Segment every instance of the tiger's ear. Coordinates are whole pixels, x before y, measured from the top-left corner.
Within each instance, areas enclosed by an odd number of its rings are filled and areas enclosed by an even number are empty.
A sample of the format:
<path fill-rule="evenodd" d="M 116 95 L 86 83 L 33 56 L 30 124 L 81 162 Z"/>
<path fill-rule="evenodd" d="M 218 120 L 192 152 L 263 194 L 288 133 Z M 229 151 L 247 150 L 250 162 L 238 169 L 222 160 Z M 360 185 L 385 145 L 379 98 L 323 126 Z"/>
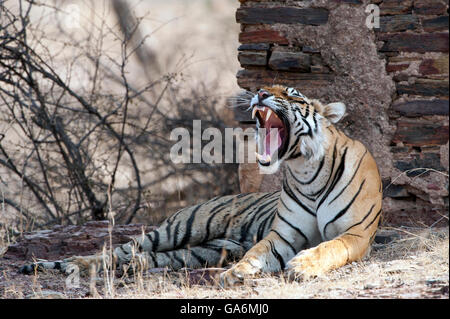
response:
<path fill-rule="evenodd" d="M 340 120 L 341 120 L 345 113 L 346 109 L 346 107 L 344 103 L 340 102 L 334 102 L 336 103 L 331 103 L 325 106 L 323 112 L 323 116 L 328 119 L 331 123 L 336 123 Z"/>

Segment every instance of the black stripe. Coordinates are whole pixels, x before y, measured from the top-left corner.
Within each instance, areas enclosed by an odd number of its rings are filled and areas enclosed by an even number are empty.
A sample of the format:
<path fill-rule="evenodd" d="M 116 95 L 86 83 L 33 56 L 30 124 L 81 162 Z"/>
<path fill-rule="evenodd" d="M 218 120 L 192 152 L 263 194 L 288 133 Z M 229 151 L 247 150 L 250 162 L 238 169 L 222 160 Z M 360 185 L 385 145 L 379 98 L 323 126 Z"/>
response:
<path fill-rule="evenodd" d="M 271 203 L 275 203 L 275 205 L 272 205 L 274 206 L 268 208 L 267 210 L 257 214 L 260 215 L 256 218 L 255 222 L 257 222 L 264 217 L 265 217 L 266 214 L 269 213 L 273 212 L 273 209 L 276 208 L 277 204 L 278 198 L 275 199 L 271 201 Z"/>
<path fill-rule="evenodd" d="M 268 193 L 265 195 L 250 203 L 248 205 L 246 208 L 239 212 L 234 214 L 234 217 L 237 217 L 244 214 L 246 212 L 251 208 L 258 207 L 258 203 L 265 200 L 266 199 L 268 199 L 273 196 L 276 195 L 275 197 L 278 198 L 277 192 L 271 192 L 273 193 Z"/>
<path fill-rule="evenodd" d="M 203 238 L 202 243 L 207 241 L 210 240 L 210 230 L 212 222 L 212 221 L 216 215 L 220 213 L 224 210 L 229 207 L 228 204 L 229 204 L 239 198 L 239 199 L 248 196 L 250 197 L 240 202 L 241 205 L 247 201 L 253 198 L 252 194 L 247 194 L 249 193 L 245 194 L 240 194 L 236 196 L 234 196 L 230 199 L 214 207 L 209 213 L 210 216 L 207 221 L 206 227 L 206 231 L 204 239 Z M 237 214 L 236 216 L 237 216 L 243 213 L 246 209 L 244 209 L 244 210 Z M 270 194 L 268 194 L 262 197 L 270 196 Z"/>
<path fill-rule="evenodd" d="M 300 136 L 297 136 L 295 141 L 293 145 L 292 144 L 288 152 L 291 152 L 297 145 L 298 147 L 298 144 Z"/>
<path fill-rule="evenodd" d="M 160 235 L 159 237 L 159 232 L 158 230 L 154 230 L 154 231 L 148 234 L 147 233 L 147 237 L 152 244 L 152 251 L 157 251 L 159 245 L 160 239 L 159 241 Z M 155 235 L 154 236 L 154 238 L 151 238 L 151 234 Z"/>
<path fill-rule="evenodd" d="M 299 153 L 294 154 L 289 157 L 290 159 L 294 159 L 302 155 L 301 152 L 297 152 Z"/>
<path fill-rule="evenodd" d="M 142 254 L 143 249 L 142 245 L 135 240 L 133 241 L 135 246 L 140 254 L 141 252 Z"/>
<path fill-rule="evenodd" d="M 316 193 L 310 194 L 308 195 L 311 196 L 319 196 L 324 192 L 327 187 L 329 182 L 331 179 L 333 175 L 336 158 L 337 148 L 336 150 L 337 141 L 335 141 L 333 153 L 333 159 L 332 161 L 330 173 L 328 177 L 327 181 L 323 187 L 318 191 Z M 319 204 L 318 208 L 320 206 Z"/>
<path fill-rule="evenodd" d="M 371 244 L 373 241 L 378 229 L 376 228 L 372 235 L 370 236 L 369 243 Z"/>
<path fill-rule="evenodd" d="M 181 222 L 178 222 L 176 226 L 175 227 L 173 238 L 173 248 L 176 249 L 174 248 L 178 247 L 177 244 L 178 239 L 179 227 Z"/>
<path fill-rule="evenodd" d="M 294 135 L 295 136 L 299 137 L 299 133 L 303 130 L 303 127 L 299 127 L 295 130 Z"/>
<path fill-rule="evenodd" d="M 152 232 L 145 234 L 145 235 L 151 244 L 152 246 L 150 251 L 155 251 L 154 249 L 154 245 L 153 243 L 154 241 L 151 236 L 153 232 L 152 230 Z"/>
<path fill-rule="evenodd" d="M 223 248 L 224 247 L 218 247 L 211 244 L 205 244 L 201 246 L 202 248 L 206 249 L 211 250 L 220 255 L 221 255 Z"/>
<path fill-rule="evenodd" d="M 310 111 L 310 106 L 311 105 L 307 104 L 304 118 L 305 118 L 306 121 L 306 119 L 309 115 Z"/>
<path fill-rule="evenodd" d="M 178 216 L 179 215 L 183 212 L 185 211 L 185 209 L 181 209 L 166 220 L 167 225 L 165 229 L 166 230 L 167 238 L 171 238 L 171 228 L 173 223 Z"/>
<path fill-rule="evenodd" d="M 296 177 L 288 166 L 287 167 L 290 173 L 296 182 L 297 182 L 302 185 L 308 185 L 310 184 L 316 179 L 320 172 L 323 167 L 325 160 L 325 156 L 324 156 L 321 161 L 317 170 L 314 175 L 309 181 L 303 182 L 296 178 Z"/>
<path fill-rule="evenodd" d="M 278 212 L 277 209 L 275 212 L 274 210 L 274 215 L 273 213 L 269 219 L 267 227 L 269 229 L 271 229 L 273 222 L 273 221 L 275 217 Z"/>
<path fill-rule="evenodd" d="M 213 218 L 224 209 L 226 208 L 228 207 L 226 206 L 236 198 L 232 197 L 231 199 L 220 204 L 219 204 L 213 208 L 209 214 L 210 215 L 207 221 L 206 226 L 206 233 L 204 238 L 203 241 L 207 241 L 211 238 L 209 238 L 210 234 L 210 229 Z M 219 209 L 222 208 L 224 208 L 223 209 Z"/>
<path fill-rule="evenodd" d="M 344 232 L 348 231 L 350 229 L 363 223 L 367 217 L 371 214 L 372 211 L 375 206 L 375 204 L 373 204 L 368 212 L 363 218 L 362 220 L 357 223 L 354 224 L 346 229 Z"/>
<path fill-rule="evenodd" d="M 156 257 L 156 253 L 150 252 L 148 254 L 152 260 L 154 265 L 154 268 L 157 268 L 158 266 L 157 260 Z"/>
<path fill-rule="evenodd" d="M 262 222 L 261 223 L 258 228 L 257 233 L 257 241 L 260 241 L 262 238 L 263 240 L 264 231 L 268 222 L 273 216 L 276 211 L 276 208 L 274 211 L 273 208 L 270 212 L 269 216 Z"/>
<path fill-rule="evenodd" d="M 282 271 L 285 267 L 285 263 L 282 257 L 275 248 L 273 243 L 269 240 L 268 242 L 269 242 L 271 249 L 272 254 L 273 254 L 280 264 L 281 269 Z"/>
<path fill-rule="evenodd" d="M 308 135 L 312 138 L 313 136 L 311 127 L 307 120 L 305 118 L 304 123 L 307 125 L 309 129 L 307 133 L 303 133 L 299 135 Z"/>
<path fill-rule="evenodd" d="M 367 230 L 376 220 L 381 213 L 381 208 L 374 218 L 364 229 L 365 230 Z"/>
<path fill-rule="evenodd" d="M 199 255 L 194 252 L 192 248 L 189 253 L 198 261 L 201 266 L 205 266 L 207 265 L 207 261 Z"/>
<path fill-rule="evenodd" d="M 365 156 L 367 152 L 367 148 L 365 152 L 359 162 L 357 166 L 353 175 L 347 184 L 342 189 L 328 204 L 329 205 L 344 192 L 344 191 L 353 180 L 360 167 L 360 165 Z"/>
<path fill-rule="evenodd" d="M 177 251 L 170 251 L 171 255 L 170 256 L 169 252 L 163 252 L 166 257 L 171 261 L 175 260 L 176 261 L 179 263 L 180 263 L 181 267 L 179 268 L 185 267 L 186 265 L 186 260 L 177 256 L 177 252 L 179 252 L 179 250 Z"/>
<path fill-rule="evenodd" d="M 318 129 L 318 123 L 316 118 L 317 112 L 315 109 L 313 115 L 313 120 L 315 125 L 314 132 L 316 133 Z"/>
<path fill-rule="evenodd" d="M 282 188 L 285 193 L 309 214 L 315 217 L 317 215 L 313 212 L 297 199 L 295 195 L 294 195 L 287 182 L 286 179 L 283 182 L 283 186 Z"/>
<path fill-rule="evenodd" d="M 235 197 L 238 198 L 242 198 L 247 196 L 254 195 L 251 193 L 243 193 L 239 194 Z"/>
<path fill-rule="evenodd" d="M 276 198 L 272 200 L 267 202 L 263 205 L 259 207 L 259 209 L 255 212 L 254 212 L 252 217 L 251 220 L 242 225 L 241 232 L 241 236 L 239 241 L 241 242 L 245 241 L 245 239 L 249 234 L 249 230 L 251 226 L 252 226 L 254 221 L 258 216 L 261 211 L 273 202 L 278 200 L 278 198 Z"/>
<path fill-rule="evenodd" d="M 294 256 L 297 252 L 296 249 L 290 244 L 288 240 L 287 240 L 277 231 L 273 229 L 271 231 L 276 233 L 280 238 L 283 241 L 290 247 L 293 252 Z"/>
<path fill-rule="evenodd" d="M 293 225 L 283 217 L 281 215 L 279 211 L 277 214 L 278 218 L 284 222 L 289 226 L 292 228 L 301 236 L 307 241 L 308 241 L 308 239 L 304 233 L 298 228 Z M 289 210 L 284 203 L 283 201 L 283 205 Z"/>
<path fill-rule="evenodd" d="M 167 239 L 169 239 L 171 234 L 171 230 L 172 222 L 171 222 L 168 220 L 166 220 L 167 225 L 165 229 L 166 233 Z"/>
<path fill-rule="evenodd" d="M 317 198 L 309 196 L 300 191 L 300 190 L 294 183 L 293 189 L 294 187 L 294 191 L 295 191 L 301 195 L 303 197 L 311 201 L 315 202 Z M 289 184 L 289 181 L 288 182 Z"/>
<path fill-rule="evenodd" d="M 61 262 L 57 261 L 55 261 L 54 264 L 54 269 L 61 270 Z"/>
<path fill-rule="evenodd" d="M 179 215 L 184 211 L 186 210 L 184 209 L 182 209 L 178 211 L 168 218 L 167 221 L 170 221 L 168 222 L 173 223 L 178 215 Z"/>
<path fill-rule="evenodd" d="M 357 192 L 349 203 L 331 220 L 324 226 L 324 230 L 323 231 L 324 237 L 326 237 L 326 229 L 329 224 L 334 222 L 345 214 L 351 206 L 359 194 L 365 182 L 365 178 L 360 185 L 360 186 Z"/>
<path fill-rule="evenodd" d="M 326 192 L 319 202 L 319 203 L 317 207 L 318 209 L 321 205 L 327 198 L 341 178 L 345 169 L 345 161 L 347 150 L 349 148 L 345 148 L 343 155 L 342 155 L 340 163 L 334 175 L 332 183 L 331 183 Z"/>
<path fill-rule="evenodd" d="M 344 233 L 344 235 L 355 236 L 355 237 L 364 238 L 360 235 L 359 235 L 351 233 Z"/>
<path fill-rule="evenodd" d="M 128 255 L 130 254 L 126 252 L 123 248 L 123 247 L 125 244 L 119 246 L 118 247 L 122 252 L 124 255 Z"/>
<path fill-rule="evenodd" d="M 153 250 L 156 251 L 159 245 L 159 232 L 160 231 L 156 230 L 153 232 L 155 235 L 155 237 L 153 241 Z"/>
<path fill-rule="evenodd" d="M 227 217 L 231 214 L 229 213 L 228 213 L 224 215 L 223 220 L 227 220 L 227 222 L 222 232 L 218 237 L 219 238 L 227 238 L 227 236 L 226 236 L 231 222 L 233 219 L 232 217 L 230 218 Z"/>

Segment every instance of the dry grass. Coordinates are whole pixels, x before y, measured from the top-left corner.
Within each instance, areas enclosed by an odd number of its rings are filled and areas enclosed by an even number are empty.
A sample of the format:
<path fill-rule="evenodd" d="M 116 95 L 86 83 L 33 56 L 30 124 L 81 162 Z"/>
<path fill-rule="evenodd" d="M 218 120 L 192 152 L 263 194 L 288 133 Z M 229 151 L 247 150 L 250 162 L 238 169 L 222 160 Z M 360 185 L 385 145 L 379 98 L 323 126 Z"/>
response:
<path fill-rule="evenodd" d="M 159 269 L 142 272 L 127 278 L 115 276 L 108 273 L 100 273 L 95 279 L 81 278 L 79 289 L 66 289 L 65 282 L 66 276 L 53 272 L 42 273 L 32 278 L 20 276 L 8 276 L 5 271 L 0 278 L 0 296 L 6 298 L 80 298 L 177 299 L 181 298 L 206 299 L 250 299 L 254 298 L 287 299 L 307 298 L 324 299 L 349 298 L 448 298 L 449 272 L 449 228 L 384 228 L 379 232 L 383 234 L 388 233 L 396 239 L 387 244 L 374 244 L 372 251 L 363 261 L 352 263 L 318 278 L 302 282 L 288 282 L 282 274 L 266 275 L 247 280 L 243 285 L 230 289 L 224 289 L 217 285 L 214 278 L 221 272 L 216 269 L 206 270 L 169 272 Z M 207 280 L 200 280 L 202 276 Z"/>
<path fill-rule="evenodd" d="M 296 298 L 411 298 L 448 297 L 449 265 L 449 245 L 448 228 L 443 229 L 395 229 L 399 234 L 400 238 L 386 245 L 375 245 L 370 255 L 363 261 L 347 265 L 322 277 L 304 282 L 287 282 L 283 276 L 269 275 L 246 281 L 245 285 L 230 289 L 222 289 L 216 285 L 189 285 L 189 276 L 180 273 L 151 275 L 125 287 L 117 289 L 115 297 L 124 298 L 281 298 L 285 299 Z"/>

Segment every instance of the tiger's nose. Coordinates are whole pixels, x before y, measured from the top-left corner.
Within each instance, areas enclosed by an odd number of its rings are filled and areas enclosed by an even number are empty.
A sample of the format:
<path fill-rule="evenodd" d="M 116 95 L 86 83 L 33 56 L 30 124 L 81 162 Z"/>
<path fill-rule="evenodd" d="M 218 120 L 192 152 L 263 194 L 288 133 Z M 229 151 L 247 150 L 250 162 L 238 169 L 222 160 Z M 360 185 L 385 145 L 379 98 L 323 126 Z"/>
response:
<path fill-rule="evenodd" d="M 262 89 L 258 91 L 258 98 L 259 102 L 261 102 L 271 96 L 272 95 L 268 92 Z"/>

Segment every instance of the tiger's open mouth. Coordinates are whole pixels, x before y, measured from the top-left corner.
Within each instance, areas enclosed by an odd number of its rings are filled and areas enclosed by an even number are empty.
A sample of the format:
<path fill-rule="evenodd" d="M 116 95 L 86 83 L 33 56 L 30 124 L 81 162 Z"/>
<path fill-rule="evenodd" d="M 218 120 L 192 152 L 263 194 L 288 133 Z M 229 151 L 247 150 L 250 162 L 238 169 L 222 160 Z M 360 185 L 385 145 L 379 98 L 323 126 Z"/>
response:
<path fill-rule="evenodd" d="M 256 154 L 256 158 L 260 165 L 267 166 L 279 159 L 285 154 L 289 139 L 289 124 L 282 115 L 277 113 L 267 106 L 255 105 L 252 111 L 252 118 L 256 118 L 259 124 L 259 130 L 264 129 L 264 135 L 263 149 L 258 151 Z"/>

